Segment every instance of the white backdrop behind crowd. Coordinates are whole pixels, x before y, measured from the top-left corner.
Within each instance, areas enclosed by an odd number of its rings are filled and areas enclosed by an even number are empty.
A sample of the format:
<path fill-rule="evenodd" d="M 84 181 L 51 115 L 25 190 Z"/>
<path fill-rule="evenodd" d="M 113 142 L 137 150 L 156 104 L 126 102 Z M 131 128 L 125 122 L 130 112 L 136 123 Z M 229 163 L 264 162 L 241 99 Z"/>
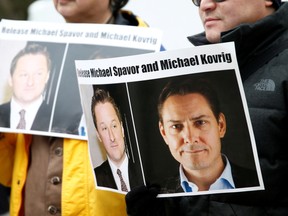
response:
<path fill-rule="evenodd" d="M 187 39 L 188 36 L 201 32 L 203 29 L 198 13 L 198 8 L 194 6 L 191 0 L 181 0 L 177 1 L 167 0 L 130 0 L 124 9 L 130 10 L 148 23 L 150 27 L 161 29 L 163 32 L 163 45 L 167 50 L 191 47 L 192 45 Z M 31 4 L 28 10 L 28 20 L 39 21 L 64 22 L 63 17 L 54 9 L 53 0 L 38 0 Z"/>

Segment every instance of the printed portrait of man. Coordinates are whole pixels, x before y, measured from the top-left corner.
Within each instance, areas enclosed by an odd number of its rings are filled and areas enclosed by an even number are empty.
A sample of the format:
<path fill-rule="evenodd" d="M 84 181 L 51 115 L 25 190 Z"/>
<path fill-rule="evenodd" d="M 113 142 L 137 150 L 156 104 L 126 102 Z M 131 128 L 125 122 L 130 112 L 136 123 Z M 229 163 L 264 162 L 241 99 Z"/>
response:
<path fill-rule="evenodd" d="M 259 185 L 257 174 L 256 172 L 232 163 L 226 155 L 222 153 L 221 146 L 221 141 L 225 136 L 227 127 L 225 114 L 222 112 L 218 96 L 208 80 L 202 79 L 190 79 L 178 80 L 176 79 L 169 82 L 163 89 L 159 97 L 158 102 L 159 130 L 161 135 L 174 159 L 179 163 L 179 174 L 166 180 L 162 187 L 162 193 L 191 192 L 231 189 L 254 186 Z"/>
<path fill-rule="evenodd" d="M 14 129 L 35 130 L 47 131 L 49 126 L 49 122 L 51 110 L 45 102 L 44 104 L 44 94 L 50 75 L 51 64 L 50 55 L 46 47 L 36 43 L 28 43 L 25 47 L 18 52 L 11 62 L 10 70 L 9 85 L 12 90 L 12 97 L 10 101 L 0 106 L 0 126 Z"/>
<path fill-rule="evenodd" d="M 103 89 L 97 88 L 94 92 L 91 105 L 91 110 L 97 137 L 100 142 L 103 146 L 107 155 L 107 159 L 99 166 L 94 169 L 96 178 L 97 186 L 107 187 L 125 192 L 129 191 L 136 186 L 143 185 L 143 180 L 142 175 L 137 164 L 132 162 L 129 158 L 126 151 L 125 136 L 122 118 L 119 107 L 116 104 L 109 92 Z"/>

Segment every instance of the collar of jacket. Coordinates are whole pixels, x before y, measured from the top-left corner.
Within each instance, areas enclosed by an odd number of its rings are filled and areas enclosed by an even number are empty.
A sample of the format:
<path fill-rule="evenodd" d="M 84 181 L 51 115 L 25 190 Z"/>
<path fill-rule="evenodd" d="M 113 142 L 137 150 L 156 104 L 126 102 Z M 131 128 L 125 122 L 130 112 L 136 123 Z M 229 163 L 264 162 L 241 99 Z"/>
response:
<path fill-rule="evenodd" d="M 235 41 L 235 47 L 238 59 L 239 67 L 246 64 L 254 55 L 258 56 L 262 53 L 266 51 L 271 46 L 281 42 L 278 40 L 279 36 L 285 31 L 287 31 L 288 25 L 288 3 L 284 3 L 275 13 L 262 19 L 257 22 L 250 24 L 243 24 L 229 31 L 221 33 L 221 42 L 228 42 Z M 188 36 L 188 40 L 196 46 L 205 45 L 210 43 L 205 36 L 205 32 L 192 36 Z"/>

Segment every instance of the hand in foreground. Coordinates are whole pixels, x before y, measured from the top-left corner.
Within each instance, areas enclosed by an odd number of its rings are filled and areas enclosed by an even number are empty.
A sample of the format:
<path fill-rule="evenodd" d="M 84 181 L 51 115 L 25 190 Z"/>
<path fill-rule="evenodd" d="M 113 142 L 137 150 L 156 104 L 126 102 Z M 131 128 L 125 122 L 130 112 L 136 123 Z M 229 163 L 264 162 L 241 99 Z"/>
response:
<path fill-rule="evenodd" d="M 149 185 L 145 186 L 143 185 L 135 188 L 128 192 L 125 198 L 126 200 L 126 204 L 127 214 L 130 216 L 158 216 L 163 215 L 164 212 L 163 212 L 161 199 L 155 197 L 159 194 L 160 188 L 158 185 Z"/>

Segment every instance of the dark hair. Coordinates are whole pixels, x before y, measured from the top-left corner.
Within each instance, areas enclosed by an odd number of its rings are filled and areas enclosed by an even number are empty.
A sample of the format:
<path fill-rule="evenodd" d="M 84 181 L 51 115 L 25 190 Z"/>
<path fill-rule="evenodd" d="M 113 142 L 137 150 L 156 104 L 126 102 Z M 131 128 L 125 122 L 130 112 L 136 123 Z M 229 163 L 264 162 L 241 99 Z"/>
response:
<path fill-rule="evenodd" d="M 117 12 L 127 4 L 129 0 L 110 0 L 110 7 L 112 11 L 112 13 L 113 13 Z"/>
<path fill-rule="evenodd" d="M 197 78 L 185 79 L 174 78 L 174 79 L 167 83 L 163 89 L 158 99 L 158 113 L 159 121 L 163 123 L 162 114 L 163 105 L 166 100 L 171 96 L 175 95 L 179 95 L 183 96 L 192 93 L 198 93 L 205 97 L 210 106 L 212 111 L 214 115 L 218 122 L 220 111 L 220 105 L 216 91 L 213 88 L 208 80 L 200 79 Z"/>
<path fill-rule="evenodd" d="M 47 51 L 47 47 L 41 45 L 36 43 L 29 43 L 22 49 L 21 49 L 13 59 L 11 63 L 10 70 L 10 72 L 11 76 L 12 76 L 15 70 L 18 60 L 22 57 L 26 55 L 33 54 L 31 55 L 41 54 L 45 56 L 47 61 L 47 64 L 48 72 L 50 72 L 51 66 L 51 62 L 49 52 Z"/>
<path fill-rule="evenodd" d="M 94 91 L 94 95 L 92 97 L 91 105 L 91 109 L 94 125 L 97 130 L 97 122 L 95 110 L 96 105 L 100 103 L 111 103 L 113 107 L 115 110 L 117 116 L 120 122 L 122 122 L 122 120 L 121 116 L 120 111 L 114 100 L 110 95 L 108 91 L 106 91 L 103 89 L 98 88 Z"/>

